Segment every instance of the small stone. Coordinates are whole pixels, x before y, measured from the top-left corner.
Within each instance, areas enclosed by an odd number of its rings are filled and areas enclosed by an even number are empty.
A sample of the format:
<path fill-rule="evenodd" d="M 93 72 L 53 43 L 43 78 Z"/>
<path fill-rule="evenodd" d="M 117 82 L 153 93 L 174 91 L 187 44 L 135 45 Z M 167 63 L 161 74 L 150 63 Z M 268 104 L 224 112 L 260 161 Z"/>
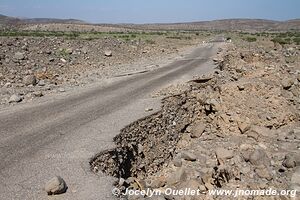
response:
<path fill-rule="evenodd" d="M 120 178 L 118 184 L 119 186 L 123 186 L 125 182 L 125 179 L 124 178 Z"/>
<path fill-rule="evenodd" d="M 73 53 L 73 49 L 71 48 L 67 48 L 65 51 L 66 54 L 72 54 Z"/>
<path fill-rule="evenodd" d="M 174 185 L 182 181 L 185 181 L 187 177 L 186 173 L 184 168 L 182 168 L 184 167 L 180 168 L 173 173 L 168 176 L 167 183 L 169 186 Z"/>
<path fill-rule="evenodd" d="M 239 121 L 238 123 L 238 127 L 241 133 L 243 134 L 247 132 L 249 129 L 250 131 L 251 126 L 250 123 L 249 123 L 245 121 Z"/>
<path fill-rule="evenodd" d="M 36 76 L 32 75 L 28 75 L 24 77 L 23 82 L 26 86 L 31 85 L 36 85 L 37 79 L 36 81 Z"/>
<path fill-rule="evenodd" d="M 107 57 L 111 57 L 112 55 L 112 51 L 108 50 L 104 52 L 104 55 Z"/>
<path fill-rule="evenodd" d="M 233 158 L 234 154 L 235 153 L 231 150 L 228 150 L 224 148 L 219 147 L 217 148 L 216 149 L 215 153 L 217 157 L 217 158 L 220 163 L 224 162 L 226 159 L 230 159 Z"/>
<path fill-rule="evenodd" d="M 259 137 L 258 133 L 255 131 L 253 130 L 251 130 L 247 132 L 247 137 L 252 138 L 256 141 L 258 141 Z"/>
<path fill-rule="evenodd" d="M 65 193 L 67 189 L 67 186 L 65 182 L 60 176 L 57 176 L 53 178 L 46 183 L 45 187 L 45 191 L 46 191 L 48 195 L 53 195 Z"/>
<path fill-rule="evenodd" d="M 255 151 L 250 154 L 249 159 L 250 163 L 254 165 L 260 165 L 269 166 L 270 164 L 270 160 L 265 152 L 261 149 L 256 149 Z"/>
<path fill-rule="evenodd" d="M 284 79 L 283 79 L 281 83 L 283 88 L 287 90 L 288 89 L 294 84 L 294 80 L 290 78 L 286 78 Z"/>
<path fill-rule="evenodd" d="M 64 63 L 68 62 L 63 58 L 61 58 L 60 61 Z"/>
<path fill-rule="evenodd" d="M 82 53 L 87 54 L 88 52 L 88 48 L 86 47 L 84 47 L 81 49 Z"/>
<path fill-rule="evenodd" d="M 25 58 L 24 53 L 18 52 L 16 52 L 13 57 L 14 59 L 19 60 L 24 60 Z"/>
<path fill-rule="evenodd" d="M 245 86 L 243 85 L 239 85 L 237 86 L 240 91 L 241 91 L 245 89 Z"/>
<path fill-rule="evenodd" d="M 283 161 L 282 165 L 287 168 L 292 168 L 296 167 L 296 162 L 297 162 L 293 154 L 287 154 L 285 157 L 284 161 Z"/>
<path fill-rule="evenodd" d="M 261 178 L 264 178 L 268 180 L 269 181 L 273 179 L 271 171 L 268 167 L 262 166 L 261 166 L 255 169 L 256 174 Z"/>
<path fill-rule="evenodd" d="M 45 80 L 39 80 L 38 85 L 39 86 L 45 86 L 46 85 Z"/>
<path fill-rule="evenodd" d="M 183 151 L 181 154 L 181 158 L 185 159 L 183 160 L 192 161 L 196 161 L 197 158 L 196 155 L 195 155 L 192 153 L 187 151 Z"/>
<path fill-rule="evenodd" d="M 139 144 L 138 145 L 138 154 L 139 154 L 143 153 L 144 149 L 143 145 Z"/>
<path fill-rule="evenodd" d="M 35 91 L 37 92 L 33 92 L 33 95 L 36 97 L 42 97 L 43 95 L 44 94 L 40 91 Z"/>
<path fill-rule="evenodd" d="M 63 88 L 59 88 L 58 91 L 61 92 L 65 92 L 65 89 Z"/>
<path fill-rule="evenodd" d="M 9 99 L 9 103 L 17 102 L 21 102 L 22 101 L 22 97 L 21 96 L 17 94 L 13 94 Z"/>
<path fill-rule="evenodd" d="M 176 157 L 173 159 L 173 163 L 175 167 L 181 167 L 182 165 L 182 161 L 180 157 Z"/>
<path fill-rule="evenodd" d="M 145 111 L 148 112 L 153 111 L 153 108 L 146 108 Z"/>
<path fill-rule="evenodd" d="M 206 125 L 205 124 L 201 122 L 199 122 L 195 123 L 192 127 L 191 132 L 191 137 L 193 138 L 197 138 L 201 137 L 206 127 Z"/>

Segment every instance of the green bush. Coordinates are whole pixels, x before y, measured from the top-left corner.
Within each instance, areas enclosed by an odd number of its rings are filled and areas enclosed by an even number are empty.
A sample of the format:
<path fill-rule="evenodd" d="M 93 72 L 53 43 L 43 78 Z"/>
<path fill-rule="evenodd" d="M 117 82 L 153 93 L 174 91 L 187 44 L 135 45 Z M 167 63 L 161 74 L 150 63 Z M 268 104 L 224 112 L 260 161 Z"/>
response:
<path fill-rule="evenodd" d="M 248 42 L 254 42 L 258 40 L 254 37 L 247 37 L 243 39 Z"/>

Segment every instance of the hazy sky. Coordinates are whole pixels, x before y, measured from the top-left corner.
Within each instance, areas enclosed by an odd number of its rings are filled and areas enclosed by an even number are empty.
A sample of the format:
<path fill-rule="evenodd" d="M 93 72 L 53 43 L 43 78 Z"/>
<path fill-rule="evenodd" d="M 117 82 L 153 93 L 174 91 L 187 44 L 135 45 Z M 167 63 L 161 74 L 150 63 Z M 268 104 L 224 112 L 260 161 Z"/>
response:
<path fill-rule="evenodd" d="M 280 20 L 285 20 L 289 19 L 300 18 L 300 0 L 0 0 L 0 13 L 5 15 L 31 18 L 35 17 L 56 18 L 72 18 L 81 19 L 89 22 L 110 23 L 141 23 L 199 21 L 208 20 L 230 18 L 258 18 Z"/>

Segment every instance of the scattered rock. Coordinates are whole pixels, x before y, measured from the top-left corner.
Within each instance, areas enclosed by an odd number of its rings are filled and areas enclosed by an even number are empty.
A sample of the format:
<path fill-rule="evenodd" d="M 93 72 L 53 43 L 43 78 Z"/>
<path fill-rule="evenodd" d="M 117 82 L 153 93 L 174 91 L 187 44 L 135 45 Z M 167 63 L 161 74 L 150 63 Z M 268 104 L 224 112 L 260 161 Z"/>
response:
<path fill-rule="evenodd" d="M 179 169 L 177 170 L 167 178 L 167 182 L 168 186 L 171 186 L 183 181 L 185 181 L 187 177 L 187 175 L 184 168 L 182 166 L 181 168 L 177 168 Z"/>
<path fill-rule="evenodd" d="M 296 167 L 296 162 L 297 162 L 293 154 L 287 154 L 285 157 L 284 161 L 283 161 L 282 165 L 287 168 L 292 168 Z"/>
<path fill-rule="evenodd" d="M 181 167 L 182 165 L 182 161 L 180 157 L 176 157 L 173 159 L 173 163 L 175 167 Z"/>
<path fill-rule="evenodd" d="M 58 91 L 61 92 L 65 92 L 65 89 L 63 88 L 59 88 Z"/>
<path fill-rule="evenodd" d="M 38 82 L 38 86 L 42 86 L 41 87 L 46 85 L 45 80 L 39 80 Z"/>
<path fill-rule="evenodd" d="M 280 78 L 286 76 L 295 80 L 297 61 L 293 66 L 281 67 L 282 54 L 281 49 L 268 52 L 263 48 L 252 45 L 262 51 L 250 52 L 243 47 L 242 54 L 240 48 L 233 48 L 229 51 L 225 50 L 225 55 L 219 64 L 223 67 L 221 71 L 217 70 L 209 79 L 195 78 L 189 82 L 186 91 L 164 98 L 161 111 L 128 125 L 115 139 L 117 147 L 114 151 L 105 152 L 90 163 L 92 167 L 97 166 L 106 173 L 118 177 L 122 177 L 119 171 L 124 171 L 135 177 L 144 178 L 164 176 L 168 177 L 165 185 L 160 182 L 153 184 L 163 190 L 168 187 L 179 189 L 185 187 L 199 188 L 203 191 L 214 189 L 233 189 L 240 188 L 261 189 L 277 187 L 285 188 L 299 186 L 297 174 L 293 176 L 290 184 L 289 180 L 298 164 L 298 158 L 293 154 L 300 149 L 298 131 L 291 131 L 298 122 L 299 114 L 297 108 L 300 108 L 298 87 L 300 83 L 292 83 L 287 91 L 282 89 Z M 266 68 L 275 57 L 279 63 L 273 63 L 271 67 Z M 197 199 L 207 199 L 207 193 Z M 126 163 L 130 163 L 130 168 L 124 167 Z M 144 146 L 141 154 L 140 148 L 140 144 Z M 174 197 L 165 197 L 178 200 Z M 198 162 L 187 162 L 183 160 L 192 161 Z"/>
<path fill-rule="evenodd" d="M 192 153 L 187 151 L 183 151 L 182 153 L 181 151 L 181 158 L 185 159 L 183 160 L 192 161 L 196 161 L 197 158 L 196 155 L 195 155 Z"/>
<path fill-rule="evenodd" d="M 107 49 L 104 53 L 105 56 L 107 57 L 111 57 L 112 55 L 112 51 L 108 50 Z"/>
<path fill-rule="evenodd" d="M 57 176 L 53 178 L 46 183 L 45 187 L 45 191 L 46 191 L 48 195 L 55 195 L 65 193 L 67 189 L 67 186 L 65 182 L 60 176 Z"/>
<path fill-rule="evenodd" d="M 68 61 L 66 59 L 62 58 L 59 60 L 63 63 L 66 63 Z"/>
<path fill-rule="evenodd" d="M 225 160 L 233 158 L 234 154 L 235 153 L 231 150 L 226 149 L 224 148 L 218 147 L 215 152 L 216 155 L 218 160 L 219 160 L 220 163 L 223 163 Z"/>
<path fill-rule="evenodd" d="M 260 149 L 255 149 L 255 150 L 251 155 L 250 153 L 249 159 L 250 163 L 257 166 L 263 165 L 265 166 L 269 166 L 270 164 L 270 160 L 264 150 Z"/>
<path fill-rule="evenodd" d="M 24 60 L 25 58 L 24 53 L 18 52 L 15 53 L 13 58 L 17 60 Z"/>
<path fill-rule="evenodd" d="M 291 88 L 294 83 L 294 80 L 291 78 L 284 78 L 281 83 L 283 88 L 287 90 L 287 89 Z"/>
<path fill-rule="evenodd" d="M 17 94 L 13 94 L 9 99 L 9 103 L 17 102 L 21 102 L 22 101 L 22 97 L 21 96 Z"/>
<path fill-rule="evenodd" d="M 36 81 L 36 76 L 32 75 L 28 75 L 24 77 L 23 82 L 26 86 L 31 85 L 36 85 L 37 79 Z"/>
<path fill-rule="evenodd" d="M 44 94 L 40 91 L 37 91 L 33 92 L 33 95 L 36 97 L 42 97 L 43 95 Z"/>
<path fill-rule="evenodd" d="M 197 138 L 201 137 L 206 127 L 207 126 L 203 123 L 201 122 L 197 122 L 192 126 L 191 133 L 191 137 L 193 138 Z"/>
<path fill-rule="evenodd" d="M 270 171 L 269 167 L 264 166 L 260 166 L 256 168 L 255 171 L 257 175 L 261 178 L 264 178 L 268 180 L 269 181 L 273 179 L 271 169 Z"/>
<path fill-rule="evenodd" d="M 245 88 L 245 86 L 243 85 L 239 85 L 237 86 L 240 91 L 243 91 Z"/>
<path fill-rule="evenodd" d="M 247 132 L 247 136 L 250 138 L 252 138 L 256 141 L 260 140 L 259 139 L 259 135 L 256 131 L 252 130 L 251 130 Z"/>
<path fill-rule="evenodd" d="M 249 129 L 250 131 L 251 125 L 249 122 L 245 121 L 238 121 L 238 127 L 241 133 L 243 134 L 247 132 Z"/>

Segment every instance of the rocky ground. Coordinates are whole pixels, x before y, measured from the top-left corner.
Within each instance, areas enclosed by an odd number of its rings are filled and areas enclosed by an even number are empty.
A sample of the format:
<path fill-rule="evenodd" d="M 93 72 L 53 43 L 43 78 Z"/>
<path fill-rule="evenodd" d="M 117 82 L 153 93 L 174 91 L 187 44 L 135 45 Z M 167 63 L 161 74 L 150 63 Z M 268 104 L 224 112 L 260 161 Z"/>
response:
<path fill-rule="evenodd" d="M 96 172 L 102 171 L 117 178 L 116 187 L 123 191 L 127 188 L 142 190 L 149 188 L 163 191 L 167 188 L 180 189 L 190 188 L 201 190 L 201 196 L 158 196 L 150 198 L 145 196 L 138 196 L 120 197 L 132 199 L 298 199 L 292 195 L 282 196 L 245 196 L 235 197 L 209 195 L 208 191 L 214 189 L 240 189 L 261 190 L 271 188 L 279 190 L 294 189 L 300 190 L 300 125 L 299 121 L 300 99 L 300 71 L 299 46 L 293 45 L 282 46 L 265 39 L 250 44 L 239 40 L 221 49 L 218 55 L 214 60 L 218 66 L 213 74 L 191 80 L 184 86 L 185 92 L 176 91 L 174 95 L 164 98 L 161 111 L 133 123 L 122 129 L 120 134 L 114 138 L 117 148 L 100 153 L 91 160 L 91 169 Z M 172 92 L 163 92 L 163 94 L 172 94 Z"/>
<path fill-rule="evenodd" d="M 69 39 L 64 37 L 29 37 L 22 36 L 4 37 L 0 37 L 0 105 L 4 106 L 9 105 L 13 105 L 19 102 L 26 102 L 54 92 L 64 92 L 90 83 L 94 83 L 107 78 L 123 76 L 150 70 L 159 67 L 160 60 L 167 57 L 172 58 L 179 56 L 179 52 L 186 48 L 196 44 L 203 39 L 201 36 L 193 34 L 193 37 L 183 38 L 169 38 L 165 35 L 140 34 L 136 35 L 130 33 L 108 34 L 90 39 L 88 34 L 83 35 L 84 38 Z"/>

